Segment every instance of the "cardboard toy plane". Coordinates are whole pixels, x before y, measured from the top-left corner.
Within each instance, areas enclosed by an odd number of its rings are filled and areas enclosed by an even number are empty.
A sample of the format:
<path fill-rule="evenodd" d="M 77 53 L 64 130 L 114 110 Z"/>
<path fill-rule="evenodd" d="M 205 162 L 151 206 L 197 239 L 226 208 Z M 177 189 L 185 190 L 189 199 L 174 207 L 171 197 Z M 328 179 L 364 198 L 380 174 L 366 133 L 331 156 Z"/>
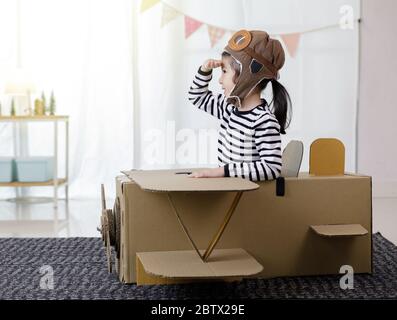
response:
<path fill-rule="evenodd" d="M 112 246 L 115 252 L 116 268 L 120 281 L 125 283 L 150 284 L 162 284 L 217 280 L 237 280 L 248 277 L 268 278 L 272 277 L 332 274 L 338 274 L 342 266 L 350 265 L 356 273 L 372 273 L 372 202 L 371 177 L 344 172 L 344 146 L 338 139 L 318 139 L 310 147 L 310 173 L 299 173 L 303 152 L 303 144 L 299 141 L 291 141 L 283 151 L 282 160 L 282 176 L 275 180 L 255 183 L 241 178 L 217 178 L 197 179 L 189 178 L 186 173 L 195 169 L 145 171 L 139 170 L 125 171 L 123 176 L 116 177 L 116 199 L 113 209 L 106 209 L 104 190 L 102 185 L 102 198 L 101 231 L 108 258 L 108 269 L 112 271 Z"/>

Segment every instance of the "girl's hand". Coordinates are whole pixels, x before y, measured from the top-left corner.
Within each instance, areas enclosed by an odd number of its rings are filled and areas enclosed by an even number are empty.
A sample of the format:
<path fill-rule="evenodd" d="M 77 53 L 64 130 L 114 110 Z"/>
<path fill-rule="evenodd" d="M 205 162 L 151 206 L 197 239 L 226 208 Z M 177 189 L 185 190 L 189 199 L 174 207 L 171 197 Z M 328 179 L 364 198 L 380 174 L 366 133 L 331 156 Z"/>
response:
<path fill-rule="evenodd" d="M 221 60 L 209 59 L 205 61 L 201 67 L 201 70 L 205 72 L 210 72 L 212 69 L 223 66 L 222 65 L 222 61 Z"/>
<path fill-rule="evenodd" d="M 219 167 L 217 168 L 204 170 L 199 172 L 195 172 L 191 173 L 188 177 L 195 178 L 209 178 L 224 177 L 224 169 L 223 167 Z"/>

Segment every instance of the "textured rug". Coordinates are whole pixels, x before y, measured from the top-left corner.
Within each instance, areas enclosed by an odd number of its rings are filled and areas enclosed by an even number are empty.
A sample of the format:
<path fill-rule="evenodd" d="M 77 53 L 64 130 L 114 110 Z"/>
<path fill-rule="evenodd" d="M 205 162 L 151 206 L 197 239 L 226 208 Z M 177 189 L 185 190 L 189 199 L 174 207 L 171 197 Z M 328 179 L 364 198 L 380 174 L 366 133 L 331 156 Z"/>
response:
<path fill-rule="evenodd" d="M 124 285 L 119 282 L 115 274 L 108 274 L 106 266 L 105 254 L 100 238 L 0 238 L 0 299 L 298 299 L 302 298 L 327 299 L 397 299 L 397 247 L 386 239 L 378 232 L 373 237 L 374 261 L 374 275 L 363 274 L 354 276 L 354 290 L 341 290 L 339 284 L 340 276 L 289 277 L 269 279 L 248 279 L 240 282 L 224 283 L 210 283 L 183 285 L 164 285 L 146 286 Z M 53 273 L 53 282 L 44 280 Z"/>

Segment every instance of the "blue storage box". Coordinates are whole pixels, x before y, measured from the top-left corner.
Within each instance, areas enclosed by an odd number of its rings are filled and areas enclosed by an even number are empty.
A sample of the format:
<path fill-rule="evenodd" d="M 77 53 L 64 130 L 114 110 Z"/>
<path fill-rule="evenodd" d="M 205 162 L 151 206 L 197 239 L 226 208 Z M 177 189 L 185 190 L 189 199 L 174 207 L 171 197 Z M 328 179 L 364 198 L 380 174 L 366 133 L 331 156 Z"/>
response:
<path fill-rule="evenodd" d="M 15 166 L 14 159 L 11 157 L 0 157 L 0 183 L 6 183 L 14 181 L 15 173 Z"/>
<path fill-rule="evenodd" d="M 15 159 L 16 165 L 16 173 L 17 181 L 22 182 L 44 182 L 53 179 L 54 161 L 53 157 L 19 157 Z"/>

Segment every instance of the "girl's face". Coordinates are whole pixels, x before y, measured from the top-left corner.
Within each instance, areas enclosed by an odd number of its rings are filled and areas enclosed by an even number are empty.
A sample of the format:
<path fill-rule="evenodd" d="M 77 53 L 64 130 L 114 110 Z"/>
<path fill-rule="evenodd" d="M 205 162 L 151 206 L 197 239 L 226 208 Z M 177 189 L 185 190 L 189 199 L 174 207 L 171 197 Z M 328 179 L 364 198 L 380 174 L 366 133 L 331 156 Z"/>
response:
<path fill-rule="evenodd" d="M 222 57 L 221 76 L 219 79 L 219 83 L 221 84 L 222 88 L 224 90 L 224 94 L 227 98 L 230 94 L 230 93 L 235 85 L 235 83 L 233 79 L 235 74 L 234 70 L 231 66 L 231 61 L 232 57 L 228 56 L 230 57 Z"/>

